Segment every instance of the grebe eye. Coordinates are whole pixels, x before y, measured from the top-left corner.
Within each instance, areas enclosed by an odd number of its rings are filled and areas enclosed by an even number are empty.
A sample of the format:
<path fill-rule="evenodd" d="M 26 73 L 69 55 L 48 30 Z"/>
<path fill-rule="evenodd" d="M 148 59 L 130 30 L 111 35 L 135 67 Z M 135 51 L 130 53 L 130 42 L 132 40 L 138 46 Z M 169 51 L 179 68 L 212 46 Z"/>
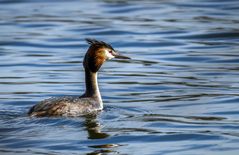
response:
<path fill-rule="evenodd" d="M 108 52 L 112 54 L 114 52 L 111 50 Z"/>

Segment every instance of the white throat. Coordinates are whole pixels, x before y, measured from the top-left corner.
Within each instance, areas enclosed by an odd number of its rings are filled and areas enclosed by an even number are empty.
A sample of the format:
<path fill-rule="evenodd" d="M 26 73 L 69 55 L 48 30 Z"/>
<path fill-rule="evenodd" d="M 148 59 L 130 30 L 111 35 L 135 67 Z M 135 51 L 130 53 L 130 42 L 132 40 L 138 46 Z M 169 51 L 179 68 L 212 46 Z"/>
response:
<path fill-rule="evenodd" d="M 102 99 L 99 88 L 98 83 L 98 74 L 97 72 L 95 76 L 96 88 L 96 94 L 100 103 L 100 108 L 103 109 L 103 103 Z"/>

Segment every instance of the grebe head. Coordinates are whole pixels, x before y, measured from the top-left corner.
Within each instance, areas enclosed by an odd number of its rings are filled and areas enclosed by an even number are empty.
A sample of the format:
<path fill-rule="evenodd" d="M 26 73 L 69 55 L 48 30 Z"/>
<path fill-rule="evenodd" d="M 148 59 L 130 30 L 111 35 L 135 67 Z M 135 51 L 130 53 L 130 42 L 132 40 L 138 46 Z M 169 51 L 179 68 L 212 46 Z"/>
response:
<path fill-rule="evenodd" d="M 130 58 L 119 54 L 116 50 L 114 50 L 112 46 L 102 41 L 98 41 L 94 39 L 88 39 L 87 37 L 86 41 L 90 44 L 90 46 L 85 56 L 84 61 L 84 67 L 85 69 L 89 69 L 92 72 L 97 72 L 100 68 L 103 63 L 107 60 L 109 60 L 113 58 L 124 59 L 130 59 Z"/>

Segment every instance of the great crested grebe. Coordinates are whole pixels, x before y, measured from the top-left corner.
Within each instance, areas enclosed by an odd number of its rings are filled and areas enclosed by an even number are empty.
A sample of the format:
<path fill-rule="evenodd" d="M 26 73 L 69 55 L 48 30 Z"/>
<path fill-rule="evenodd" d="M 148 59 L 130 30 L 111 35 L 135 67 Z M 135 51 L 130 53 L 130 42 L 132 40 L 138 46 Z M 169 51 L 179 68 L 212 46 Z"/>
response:
<path fill-rule="evenodd" d="M 67 96 L 52 98 L 47 99 L 42 101 L 31 108 L 28 113 L 31 116 L 78 116 L 87 114 L 98 111 L 103 109 L 103 104 L 97 81 L 97 73 L 100 68 L 105 61 L 113 58 L 126 59 L 130 59 L 130 58 L 119 54 L 118 52 L 114 50 L 112 46 L 102 41 L 98 41 L 94 39 L 86 39 L 90 46 L 84 57 L 83 65 L 85 70 L 85 82 L 86 88 L 85 92 L 82 96 L 78 97 Z"/>

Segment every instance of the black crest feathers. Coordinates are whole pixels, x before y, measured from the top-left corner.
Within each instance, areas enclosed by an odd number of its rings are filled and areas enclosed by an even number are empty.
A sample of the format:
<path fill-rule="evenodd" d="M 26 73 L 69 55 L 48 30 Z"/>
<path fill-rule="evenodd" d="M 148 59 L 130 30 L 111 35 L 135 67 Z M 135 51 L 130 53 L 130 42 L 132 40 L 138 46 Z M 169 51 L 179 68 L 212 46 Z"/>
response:
<path fill-rule="evenodd" d="M 106 47 L 112 49 L 114 48 L 109 44 L 106 43 L 102 41 L 99 41 L 95 39 L 85 38 L 87 39 L 85 39 L 87 43 L 93 46 L 99 47 L 103 47 L 101 46 Z"/>

